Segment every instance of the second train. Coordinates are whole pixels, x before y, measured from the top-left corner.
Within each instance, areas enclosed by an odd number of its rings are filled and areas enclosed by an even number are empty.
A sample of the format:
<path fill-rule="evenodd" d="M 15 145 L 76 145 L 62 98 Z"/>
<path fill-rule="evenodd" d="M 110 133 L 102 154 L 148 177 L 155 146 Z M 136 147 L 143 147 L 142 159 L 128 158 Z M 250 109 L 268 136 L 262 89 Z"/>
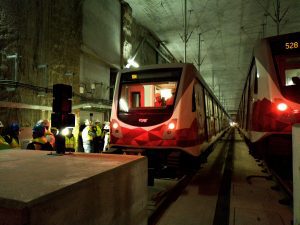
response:
<path fill-rule="evenodd" d="M 112 107 L 110 135 L 110 148 L 121 152 L 140 153 L 148 157 L 149 168 L 153 169 L 156 175 L 160 174 L 164 171 L 175 167 L 181 170 L 192 166 L 213 142 L 217 140 L 224 132 L 229 125 L 229 117 L 225 110 L 193 65 L 185 63 L 166 64 L 147 66 L 140 68 L 122 70 L 117 77 L 113 102 Z"/>

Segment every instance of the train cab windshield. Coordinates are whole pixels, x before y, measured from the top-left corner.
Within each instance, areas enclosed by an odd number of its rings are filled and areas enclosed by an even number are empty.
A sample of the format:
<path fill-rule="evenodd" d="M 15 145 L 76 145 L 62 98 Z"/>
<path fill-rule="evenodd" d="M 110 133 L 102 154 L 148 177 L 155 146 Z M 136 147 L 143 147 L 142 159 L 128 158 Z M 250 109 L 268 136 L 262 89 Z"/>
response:
<path fill-rule="evenodd" d="M 279 69 L 279 74 L 283 91 L 283 93 L 285 97 L 293 101 L 299 102 L 300 104 L 300 55 L 299 57 L 285 56 L 277 56 L 276 59 L 277 66 Z"/>
<path fill-rule="evenodd" d="M 121 74 L 119 91 L 118 112 L 118 118 L 122 121 L 132 125 L 139 125 L 148 126 L 160 123 L 170 118 L 173 111 L 177 90 L 182 69 L 165 69 L 142 71 L 125 73 Z"/>

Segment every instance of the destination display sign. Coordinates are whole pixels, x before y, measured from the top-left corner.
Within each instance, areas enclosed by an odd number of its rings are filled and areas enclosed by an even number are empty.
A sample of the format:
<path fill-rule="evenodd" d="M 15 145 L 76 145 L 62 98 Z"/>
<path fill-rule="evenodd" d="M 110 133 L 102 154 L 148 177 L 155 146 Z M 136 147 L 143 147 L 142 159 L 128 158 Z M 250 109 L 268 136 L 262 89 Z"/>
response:
<path fill-rule="evenodd" d="M 287 35 L 280 36 L 276 36 L 269 38 L 269 41 L 272 52 L 275 55 L 281 55 L 292 54 L 296 53 L 299 54 L 300 52 L 300 32 L 296 32 L 298 33 L 285 34 Z"/>

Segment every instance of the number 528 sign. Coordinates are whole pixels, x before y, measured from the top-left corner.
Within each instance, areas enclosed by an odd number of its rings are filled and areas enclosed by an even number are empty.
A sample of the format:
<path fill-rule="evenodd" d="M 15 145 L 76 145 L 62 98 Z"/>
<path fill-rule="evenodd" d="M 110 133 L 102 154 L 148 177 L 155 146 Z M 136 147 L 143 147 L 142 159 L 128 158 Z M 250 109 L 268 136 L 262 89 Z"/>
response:
<path fill-rule="evenodd" d="M 289 50 L 290 49 L 298 49 L 299 47 L 299 43 L 296 41 L 292 42 L 286 42 L 285 45 L 285 49 Z"/>

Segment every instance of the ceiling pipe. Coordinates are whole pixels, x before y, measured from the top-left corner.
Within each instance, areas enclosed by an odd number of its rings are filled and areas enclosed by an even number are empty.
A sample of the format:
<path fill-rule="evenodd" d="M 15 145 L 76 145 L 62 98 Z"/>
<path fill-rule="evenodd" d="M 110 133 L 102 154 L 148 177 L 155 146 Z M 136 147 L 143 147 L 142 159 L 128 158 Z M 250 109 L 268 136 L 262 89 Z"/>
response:
<path fill-rule="evenodd" d="M 18 73 L 17 75 L 18 69 L 18 53 L 15 53 L 11 55 L 6 55 L 6 58 L 9 59 L 13 59 L 14 61 L 14 81 L 17 82 L 17 77 Z"/>
<path fill-rule="evenodd" d="M 151 47 L 163 58 L 169 63 L 172 61 L 166 56 L 153 44 L 147 39 L 146 40 L 146 41 L 150 46 Z"/>
<path fill-rule="evenodd" d="M 187 0 L 185 0 L 184 5 L 184 63 L 186 63 L 187 47 Z"/>

